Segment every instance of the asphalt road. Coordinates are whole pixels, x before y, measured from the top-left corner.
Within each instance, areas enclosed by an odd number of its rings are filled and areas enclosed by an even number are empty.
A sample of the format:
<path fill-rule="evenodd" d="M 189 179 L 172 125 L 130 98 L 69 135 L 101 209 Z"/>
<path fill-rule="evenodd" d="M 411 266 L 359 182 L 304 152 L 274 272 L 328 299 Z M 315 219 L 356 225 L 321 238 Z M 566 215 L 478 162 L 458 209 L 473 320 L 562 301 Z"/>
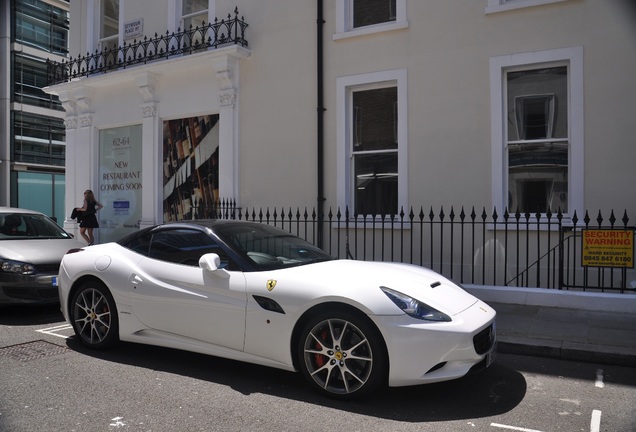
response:
<path fill-rule="evenodd" d="M 297 374 L 187 352 L 123 343 L 107 352 L 89 351 L 78 344 L 55 307 L 42 308 L 0 308 L 0 431 L 16 432 L 55 431 L 317 431 L 446 431 L 505 432 L 591 431 L 636 432 L 636 369 L 632 368 L 500 354 L 491 368 L 479 374 L 451 382 L 405 388 L 387 389 L 365 400 L 344 403 L 327 399 L 314 393 Z"/>

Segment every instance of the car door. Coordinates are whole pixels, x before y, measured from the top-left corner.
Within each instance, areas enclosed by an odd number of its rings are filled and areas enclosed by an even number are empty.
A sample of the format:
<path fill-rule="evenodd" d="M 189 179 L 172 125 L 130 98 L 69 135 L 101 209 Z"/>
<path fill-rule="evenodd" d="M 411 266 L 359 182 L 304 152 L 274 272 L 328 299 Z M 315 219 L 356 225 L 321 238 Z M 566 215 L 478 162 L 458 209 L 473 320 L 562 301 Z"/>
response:
<path fill-rule="evenodd" d="M 243 351 L 245 327 L 246 299 L 246 284 L 242 272 L 221 270 L 215 272 L 202 269 L 198 264 L 199 259 L 203 254 L 213 252 L 221 254 L 221 250 L 214 240 L 204 232 L 194 229 L 179 228 L 160 231 L 152 235 L 148 256 L 142 259 L 135 270 L 130 273 L 129 280 L 132 284 L 131 303 L 134 315 L 148 328 L 161 332 L 169 333 L 168 337 L 175 335 L 237 350 Z"/>

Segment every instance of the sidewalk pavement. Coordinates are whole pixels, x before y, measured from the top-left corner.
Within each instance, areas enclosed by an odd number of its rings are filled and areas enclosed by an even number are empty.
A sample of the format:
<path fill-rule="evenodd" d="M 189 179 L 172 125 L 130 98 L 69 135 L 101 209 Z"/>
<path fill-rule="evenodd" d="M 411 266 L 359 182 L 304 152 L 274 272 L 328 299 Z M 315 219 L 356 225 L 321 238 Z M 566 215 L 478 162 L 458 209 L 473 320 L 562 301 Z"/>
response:
<path fill-rule="evenodd" d="M 539 305 L 487 302 L 497 313 L 497 324 L 498 352 L 547 357 L 568 360 L 636 367 L 636 313 L 609 311 L 597 311 Z"/>

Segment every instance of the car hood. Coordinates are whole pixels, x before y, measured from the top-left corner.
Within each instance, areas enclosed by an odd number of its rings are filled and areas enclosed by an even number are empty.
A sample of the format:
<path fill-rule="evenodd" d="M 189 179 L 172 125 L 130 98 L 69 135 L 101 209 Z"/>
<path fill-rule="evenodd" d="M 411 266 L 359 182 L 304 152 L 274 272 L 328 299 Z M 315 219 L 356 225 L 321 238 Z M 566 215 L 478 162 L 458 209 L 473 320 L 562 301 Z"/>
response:
<path fill-rule="evenodd" d="M 357 261 L 353 260 L 335 260 L 287 269 L 282 272 L 298 273 L 293 279 L 302 280 L 318 289 L 325 295 L 337 296 L 339 292 L 361 303 L 371 306 L 378 313 L 383 307 L 376 308 L 371 305 L 387 304 L 387 296 L 378 288 L 383 286 L 408 295 L 450 315 L 455 315 L 475 304 L 478 300 L 452 281 L 429 269 L 415 265 L 399 263 Z"/>
<path fill-rule="evenodd" d="M 73 239 L 34 239 L 6 240 L 0 241 L 0 257 L 7 259 L 35 264 L 52 263 L 60 262 L 69 249 L 82 247 L 83 245 Z"/>

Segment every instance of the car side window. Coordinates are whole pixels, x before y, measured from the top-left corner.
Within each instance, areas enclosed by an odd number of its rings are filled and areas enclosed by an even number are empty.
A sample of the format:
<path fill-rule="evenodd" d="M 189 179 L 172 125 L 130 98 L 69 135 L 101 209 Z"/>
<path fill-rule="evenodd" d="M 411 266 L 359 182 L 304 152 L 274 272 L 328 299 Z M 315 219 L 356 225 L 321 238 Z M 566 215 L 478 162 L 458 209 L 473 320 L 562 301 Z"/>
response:
<path fill-rule="evenodd" d="M 152 233 L 147 233 L 147 234 L 136 237 L 132 240 L 125 244 L 124 245 L 125 247 L 145 256 L 149 256 L 151 239 L 152 239 Z"/>
<path fill-rule="evenodd" d="M 198 230 L 182 229 L 172 229 L 158 232 L 153 234 L 150 244 L 148 256 L 151 258 L 183 265 L 198 266 L 199 260 L 201 256 L 207 253 L 215 253 L 219 255 L 221 259 L 221 267 L 232 270 L 236 267 L 218 244 L 208 235 Z"/>

